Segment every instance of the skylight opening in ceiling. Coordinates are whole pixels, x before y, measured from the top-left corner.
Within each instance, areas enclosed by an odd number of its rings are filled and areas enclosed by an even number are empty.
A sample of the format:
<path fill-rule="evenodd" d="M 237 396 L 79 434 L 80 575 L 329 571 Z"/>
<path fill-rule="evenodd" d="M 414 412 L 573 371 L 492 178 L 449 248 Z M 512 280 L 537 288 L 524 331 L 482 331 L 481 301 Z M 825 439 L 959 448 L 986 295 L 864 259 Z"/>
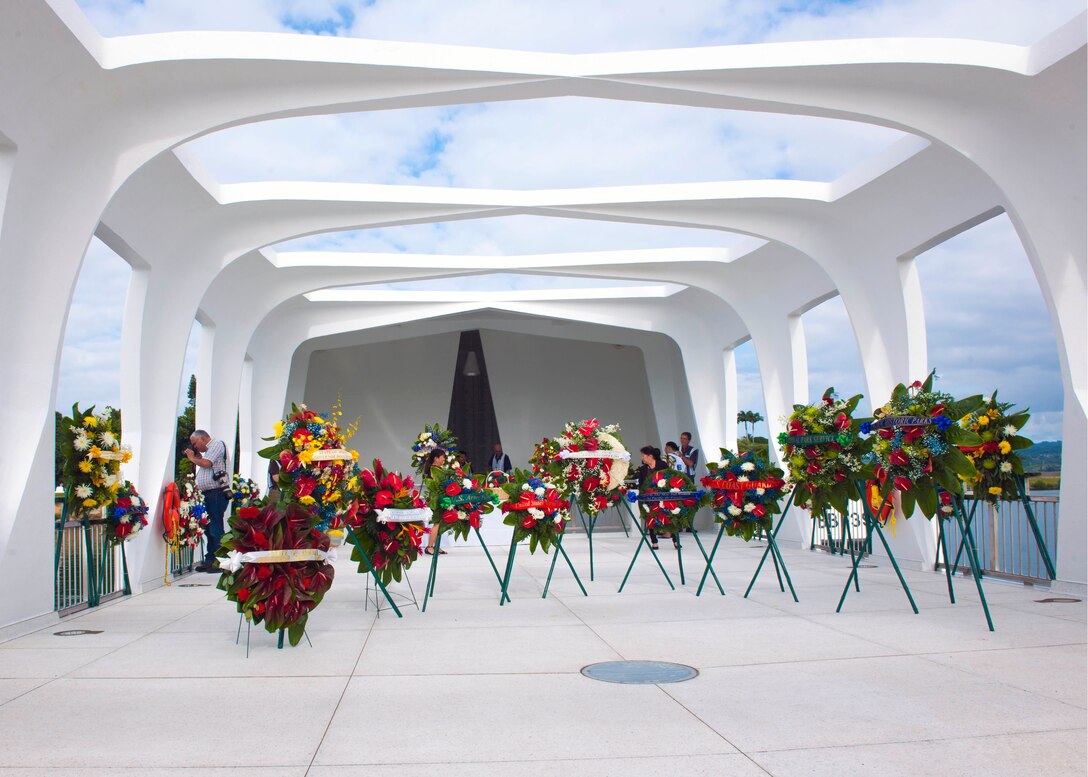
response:
<path fill-rule="evenodd" d="M 495 256 L 499 265 L 503 256 L 567 252 L 629 250 L 687 247 L 740 247 L 754 238 L 737 233 L 716 230 L 536 216 L 505 216 L 501 217 L 452 221 L 364 230 L 333 232 L 308 236 L 274 245 L 274 251 L 351 251 L 358 252 Z"/>
<path fill-rule="evenodd" d="M 195 157 L 211 177 L 221 183 L 260 181 L 314 181 L 498 189 L 545 189 L 773 179 L 832 181 L 904 137 L 901 131 L 843 120 L 570 97 L 289 118 L 237 126 L 201 137 L 183 146 L 183 153 Z"/>

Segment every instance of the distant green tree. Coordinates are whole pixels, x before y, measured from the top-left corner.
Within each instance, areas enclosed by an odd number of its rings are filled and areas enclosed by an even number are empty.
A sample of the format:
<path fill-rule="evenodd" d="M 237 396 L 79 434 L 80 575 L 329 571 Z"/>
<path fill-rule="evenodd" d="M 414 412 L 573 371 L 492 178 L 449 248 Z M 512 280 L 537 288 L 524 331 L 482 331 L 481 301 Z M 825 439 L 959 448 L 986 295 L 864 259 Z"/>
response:
<path fill-rule="evenodd" d="M 770 462 L 769 443 L 767 438 L 760 436 L 755 437 L 749 437 L 738 440 L 738 453 L 742 454 L 750 451 L 754 457 L 766 464 Z"/>
<path fill-rule="evenodd" d="M 751 442 L 754 429 L 754 425 L 764 420 L 763 416 L 756 411 L 745 410 L 737 412 L 737 421 L 745 426 L 747 440 Z"/>
<path fill-rule="evenodd" d="M 175 460 L 175 480 L 179 481 L 193 470 L 193 465 L 184 454 L 184 450 L 190 446 L 190 437 L 195 430 L 196 379 L 195 375 L 191 375 L 187 391 L 188 402 L 186 407 L 177 419 Z"/>

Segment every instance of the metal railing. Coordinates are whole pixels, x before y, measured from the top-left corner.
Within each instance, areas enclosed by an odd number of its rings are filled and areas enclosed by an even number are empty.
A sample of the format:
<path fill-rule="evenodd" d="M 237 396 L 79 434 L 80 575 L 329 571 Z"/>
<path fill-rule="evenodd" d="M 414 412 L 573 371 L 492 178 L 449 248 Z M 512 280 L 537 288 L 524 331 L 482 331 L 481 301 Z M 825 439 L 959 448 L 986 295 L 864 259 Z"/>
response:
<path fill-rule="evenodd" d="M 55 573 L 55 609 L 63 615 L 70 614 L 126 594 L 125 563 L 122 545 L 107 542 L 108 526 L 104 520 L 56 522 Z"/>
<path fill-rule="evenodd" d="M 968 515 L 975 514 L 971 523 L 971 531 L 975 539 L 982 573 L 988 576 L 1031 582 L 1049 582 L 1049 577 L 1023 502 L 999 502 L 995 505 L 980 500 L 968 499 L 964 502 Z M 1056 559 L 1060 497 L 1028 494 L 1028 498 L 1045 545 L 1052 559 Z M 949 522 L 946 529 L 950 554 L 954 563 L 962 537 L 954 522 Z M 968 562 L 965 553 L 959 560 L 959 569 L 964 570 Z"/>
<path fill-rule="evenodd" d="M 852 547 L 854 552 L 865 554 L 870 552 L 868 533 L 868 528 L 865 521 L 861 501 L 854 500 L 849 503 L 848 514 L 844 517 L 836 510 L 827 510 L 821 520 L 814 520 L 811 538 L 811 549 L 840 554 L 849 555 Z"/>
<path fill-rule="evenodd" d="M 167 549 L 169 560 L 169 568 L 171 577 L 175 579 L 182 576 L 193 572 L 195 567 L 204 557 L 204 542 L 203 538 L 200 544 L 195 548 L 191 546 L 181 545 L 176 553 Z"/>

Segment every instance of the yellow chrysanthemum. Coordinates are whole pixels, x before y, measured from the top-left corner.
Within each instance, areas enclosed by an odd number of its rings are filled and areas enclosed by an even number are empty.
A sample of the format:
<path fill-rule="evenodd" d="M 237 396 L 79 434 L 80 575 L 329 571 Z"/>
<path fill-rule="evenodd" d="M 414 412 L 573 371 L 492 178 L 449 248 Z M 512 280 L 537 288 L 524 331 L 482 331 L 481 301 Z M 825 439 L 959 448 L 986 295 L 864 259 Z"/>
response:
<path fill-rule="evenodd" d="M 323 441 L 319 439 L 313 439 L 308 443 L 308 447 L 312 450 L 316 451 L 322 449 L 323 445 Z"/>
<path fill-rule="evenodd" d="M 325 425 L 326 421 L 319 416 L 315 418 L 314 418 L 312 422 L 321 425 Z"/>
<path fill-rule="evenodd" d="M 307 495 L 300 498 L 300 503 L 307 506 L 311 505 L 315 503 L 315 498 L 309 495 Z"/>
<path fill-rule="evenodd" d="M 989 488 L 988 491 L 991 495 L 1001 495 L 1003 491 L 1002 487 L 995 486 Z"/>
<path fill-rule="evenodd" d="M 96 506 L 97 502 L 92 498 L 88 498 L 83 500 L 82 504 L 85 507 L 91 508 Z"/>
<path fill-rule="evenodd" d="M 89 450 L 87 455 L 88 459 L 96 459 L 100 457 L 102 450 L 97 446 L 92 446 Z"/>
<path fill-rule="evenodd" d="M 1010 443 L 1006 441 L 1001 441 L 999 444 L 999 449 L 1000 453 L 1005 454 L 1010 453 L 1012 449 Z"/>
<path fill-rule="evenodd" d="M 354 476 L 349 479 L 347 486 L 348 490 L 353 491 L 357 489 L 358 483 L 358 477 Z"/>
<path fill-rule="evenodd" d="M 351 450 L 350 452 L 352 457 L 352 461 L 354 462 L 358 462 L 359 457 L 359 453 L 355 450 Z"/>
<path fill-rule="evenodd" d="M 283 435 L 285 426 L 281 419 L 274 424 L 274 434 L 277 439 Z"/>
<path fill-rule="evenodd" d="M 334 503 L 341 498 L 341 494 L 339 491 L 335 491 L 325 496 L 325 501 L 329 503 Z"/>
<path fill-rule="evenodd" d="M 93 467 L 92 463 L 87 460 L 79 462 L 78 466 L 80 471 L 84 473 L 90 473 Z"/>
<path fill-rule="evenodd" d="M 304 465 L 310 465 L 313 460 L 313 451 L 308 449 L 299 452 L 298 457 L 299 462 Z"/>
<path fill-rule="evenodd" d="M 83 418 L 83 423 L 85 427 L 92 428 L 97 428 L 98 424 L 98 420 L 92 415 L 88 415 Z"/>
<path fill-rule="evenodd" d="M 997 418 L 999 414 L 996 409 L 989 409 L 987 413 L 988 418 L 992 420 Z"/>
<path fill-rule="evenodd" d="M 129 463 L 134 455 L 130 452 L 126 450 L 123 454 L 122 463 Z"/>
<path fill-rule="evenodd" d="M 986 415 L 979 415 L 978 422 L 979 426 L 985 426 L 989 424 L 990 418 Z"/>

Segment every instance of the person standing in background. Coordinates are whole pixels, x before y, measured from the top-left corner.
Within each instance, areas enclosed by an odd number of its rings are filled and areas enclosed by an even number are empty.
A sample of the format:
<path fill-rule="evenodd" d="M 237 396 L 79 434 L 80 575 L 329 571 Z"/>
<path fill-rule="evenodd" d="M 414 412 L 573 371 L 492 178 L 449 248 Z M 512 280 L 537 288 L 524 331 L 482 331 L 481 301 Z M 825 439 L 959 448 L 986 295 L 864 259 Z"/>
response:
<path fill-rule="evenodd" d="M 683 471 L 690 476 L 694 478 L 699 459 L 699 449 L 691 446 L 691 442 L 692 436 L 690 432 L 683 432 L 680 436 L 680 446 L 679 451 L 681 460 L 684 466 Z"/>
<path fill-rule="evenodd" d="M 206 556 L 202 564 L 196 567 L 198 571 L 216 573 L 220 572 L 216 557 L 224 531 L 224 516 L 229 503 L 227 451 L 223 440 L 213 439 L 206 430 L 195 430 L 190 437 L 191 447 L 184 450 L 187 458 L 194 464 L 196 485 L 203 495 L 208 519 Z"/>
<path fill-rule="evenodd" d="M 489 471 L 501 471 L 508 474 L 512 469 L 512 465 L 509 456 L 504 453 L 501 443 L 495 442 L 493 448 L 493 454 L 489 460 Z"/>

